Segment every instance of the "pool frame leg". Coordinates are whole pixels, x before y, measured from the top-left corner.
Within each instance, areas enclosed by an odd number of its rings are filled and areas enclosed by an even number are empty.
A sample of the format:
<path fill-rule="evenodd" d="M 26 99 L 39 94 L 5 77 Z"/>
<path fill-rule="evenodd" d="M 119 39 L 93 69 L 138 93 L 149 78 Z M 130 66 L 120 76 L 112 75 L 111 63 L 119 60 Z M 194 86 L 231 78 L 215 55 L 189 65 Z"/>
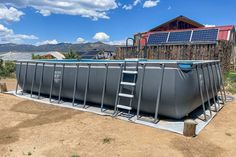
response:
<path fill-rule="evenodd" d="M 101 101 L 101 112 L 103 112 L 104 103 L 104 99 L 106 87 L 107 78 L 108 74 L 108 68 L 109 64 L 105 64 L 106 69 L 105 70 L 105 78 L 103 84 L 102 98 Z"/>
<path fill-rule="evenodd" d="M 138 120 L 140 117 L 139 118 L 140 112 L 140 108 L 142 96 L 143 89 L 143 85 L 144 79 L 146 68 L 146 64 L 142 64 L 142 70 L 143 68 L 142 76 L 140 81 L 141 85 L 140 83 L 139 94 L 138 100 L 137 111 L 137 116 L 136 114 Z"/>
<path fill-rule="evenodd" d="M 165 64 L 161 64 L 161 78 L 159 83 L 160 85 L 158 89 L 158 93 L 156 101 L 155 115 L 154 119 L 154 123 L 157 123 L 159 121 L 158 118 L 159 107 L 161 99 L 161 93 L 163 84 L 164 72 L 165 68 Z"/>
<path fill-rule="evenodd" d="M 214 102 L 215 112 L 217 112 L 217 107 L 216 102 L 214 89 L 213 84 L 213 75 L 211 78 L 210 71 L 210 65 L 208 62 L 207 68 L 209 80 L 209 83 L 211 87 L 213 102 Z"/>
<path fill-rule="evenodd" d="M 206 92 L 208 103 L 208 107 L 210 112 L 210 116 L 212 117 L 211 104 L 208 90 L 209 88 L 206 82 L 207 82 L 206 79 L 206 77 L 204 71 L 204 67 L 203 66 L 205 65 L 201 65 L 201 68 L 203 76 L 204 84 Z"/>
<path fill-rule="evenodd" d="M 77 82 L 79 71 L 79 64 L 76 65 L 76 70 L 74 82 L 74 88 L 73 93 L 72 106 L 74 106 L 75 101 L 75 97 L 77 86 Z"/>
<path fill-rule="evenodd" d="M 60 83 L 59 91 L 58 100 L 58 105 L 60 103 L 61 99 L 61 94 L 63 83 L 64 74 L 65 64 L 63 64 L 62 67 L 62 71 Z"/>
<path fill-rule="evenodd" d="M 210 64 L 211 66 L 210 67 L 211 67 L 211 71 L 212 71 L 213 85 L 214 86 L 215 94 L 216 94 L 216 101 L 218 105 L 221 104 L 219 103 L 218 92 L 217 90 L 216 80 L 215 80 L 214 72 L 213 72 L 213 64 Z M 216 107 L 216 112 L 218 112 L 218 110 L 219 108 Z M 219 107 L 219 106 L 218 107 Z"/>
<path fill-rule="evenodd" d="M 27 61 L 26 66 L 26 68 L 23 82 L 22 91 L 22 96 L 24 92 L 25 83 L 27 78 L 28 64 L 29 64 Z"/>
<path fill-rule="evenodd" d="M 44 71 L 45 63 L 42 64 L 42 69 L 40 81 L 38 92 L 38 99 L 40 99 L 41 90 L 43 79 Z"/>
<path fill-rule="evenodd" d="M 88 64 L 88 72 L 87 76 L 86 85 L 84 97 L 83 109 L 84 107 L 85 109 L 87 100 L 87 95 L 89 83 L 90 72 L 91 64 Z"/>
<path fill-rule="evenodd" d="M 54 83 L 54 79 L 55 75 L 56 64 L 54 62 L 53 67 L 53 72 L 51 80 L 51 84 L 50 91 L 49 102 L 51 102 L 52 94 L 53 87 Z"/>
<path fill-rule="evenodd" d="M 220 79 L 220 73 L 217 65 L 219 64 L 215 63 L 215 70 L 217 77 L 217 81 L 218 83 L 221 96 L 221 100 L 223 104 L 225 104 L 223 96 L 223 94 L 221 86 L 221 79 L 220 81 L 221 77 Z"/>
<path fill-rule="evenodd" d="M 201 81 L 199 77 L 200 77 L 199 74 L 198 68 L 199 70 L 198 65 L 196 65 L 196 69 L 198 82 L 200 95 L 201 96 L 202 104 L 203 111 L 204 113 L 203 112 L 204 116 L 204 121 L 207 121 L 207 118 L 205 106 L 204 98 L 202 90 Z"/>
<path fill-rule="evenodd" d="M 20 67 L 18 77 L 16 86 L 16 90 L 15 92 L 17 95 L 19 85 L 19 81 L 20 79 L 22 66 L 22 62 L 20 62 Z"/>
<path fill-rule="evenodd" d="M 37 69 L 38 63 L 35 63 L 34 71 L 33 76 L 31 87 L 30 97 L 32 98 L 32 96 L 34 85 L 36 75 L 36 71 Z"/>
<path fill-rule="evenodd" d="M 113 116 L 116 116 L 117 112 L 117 105 L 119 101 L 118 98 L 119 100 L 119 96 L 118 96 L 120 89 L 120 83 L 123 75 L 122 70 L 123 72 L 123 64 L 120 64 L 120 73 L 118 82 L 117 86 L 116 97 L 114 107 L 114 111 Z"/>

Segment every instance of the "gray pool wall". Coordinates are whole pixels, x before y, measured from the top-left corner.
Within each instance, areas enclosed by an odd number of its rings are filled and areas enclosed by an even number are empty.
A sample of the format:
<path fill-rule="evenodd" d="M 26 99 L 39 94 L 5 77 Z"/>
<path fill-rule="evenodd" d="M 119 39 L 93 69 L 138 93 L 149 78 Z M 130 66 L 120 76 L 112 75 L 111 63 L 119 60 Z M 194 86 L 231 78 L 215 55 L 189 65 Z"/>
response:
<path fill-rule="evenodd" d="M 134 94 L 134 98 L 132 103 L 132 107 L 135 111 L 137 108 L 139 92 L 143 70 L 143 66 L 145 63 L 145 73 L 144 77 L 140 111 L 151 115 L 155 114 L 156 103 L 161 76 L 161 66 L 164 62 L 165 65 L 159 110 L 159 115 L 177 119 L 182 118 L 200 106 L 202 103 L 199 87 L 199 82 L 203 90 L 204 102 L 208 101 L 204 84 L 206 85 L 210 98 L 216 97 L 216 92 L 212 92 L 210 81 L 214 81 L 218 92 L 220 87 L 219 84 L 221 80 L 217 79 L 220 72 L 218 67 L 219 61 L 197 61 L 193 62 L 187 61 L 150 61 L 152 62 L 144 61 L 139 63 L 137 83 Z M 54 83 L 52 93 L 53 97 L 58 97 L 59 95 L 61 81 L 62 81 L 61 98 L 72 99 L 75 82 L 75 77 L 78 64 L 79 66 L 75 98 L 77 100 L 83 101 L 85 92 L 87 76 L 90 67 L 90 73 L 87 96 L 87 102 L 97 104 L 101 104 L 103 87 L 104 83 L 106 69 L 106 65 L 108 65 L 108 69 L 104 100 L 104 105 L 107 106 L 114 107 L 121 69 L 121 65 L 125 62 L 61 62 L 39 61 L 21 61 L 21 72 L 19 75 L 20 67 L 20 62 L 17 62 L 16 71 L 16 75 L 20 86 L 24 92 L 31 93 L 31 87 L 34 93 L 38 93 L 41 79 L 42 77 L 41 94 L 49 96 L 52 78 L 54 77 Z M 189 63 L 192 67 L 189 69 L 181 69 L 179 65 L 182 63 Z M 122 99 L 120 103 L 129 105 L 127 101 Z M 127 68 L 130 70 L 135 70 L 135 65 L 132 66 Z M 64 75 L 62 78 L 62 74 L 63 64 L 64 66 Z M 126 92 L 129 92 L 130 88 L 126 87 Z M 33 88 L 32 87 L 33 78 L 35 78 Z M 53 70 L 54 65 L 56 65 L 55 72 Z M 44 71 L 42 76 L 43 65 L 44 67 Z M 209 79 L 208 71 L 211 74 Z M 126 79 L 130 79 L 128 75 Z M 205 81 L 203 76 L 204 71 Z M 37 63 L 37 69 L 35 67 Z M 197 67 L 199 67 L 197 72 Z"/>

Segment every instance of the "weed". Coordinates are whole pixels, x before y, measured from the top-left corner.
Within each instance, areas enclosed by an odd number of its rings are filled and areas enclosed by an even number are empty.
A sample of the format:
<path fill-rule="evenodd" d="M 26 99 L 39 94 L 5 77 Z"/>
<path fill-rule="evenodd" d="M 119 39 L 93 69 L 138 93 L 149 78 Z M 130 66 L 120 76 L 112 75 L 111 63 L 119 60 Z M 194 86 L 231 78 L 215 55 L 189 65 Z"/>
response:
<path fill-rule="evenodd" d="M 103 144 L 109 144 L 111 142 L 112 138 L 107 137 L 103 139 Z"/>
<path fill-rule="evenodd" d="M 72 155 L 69 157 L 81 157 L 78 155 Z"/>
<path fill-rule="evenodd" d="M 227 132 L 225 134 L 228 136 L 232 136 L 232 134 Z"/>

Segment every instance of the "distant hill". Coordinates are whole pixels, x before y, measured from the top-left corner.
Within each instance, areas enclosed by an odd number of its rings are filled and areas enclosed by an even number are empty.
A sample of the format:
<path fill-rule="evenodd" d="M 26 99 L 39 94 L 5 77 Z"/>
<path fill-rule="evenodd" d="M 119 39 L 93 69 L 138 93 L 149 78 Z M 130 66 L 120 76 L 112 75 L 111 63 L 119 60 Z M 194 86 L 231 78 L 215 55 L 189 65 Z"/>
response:
<path fill-rule="evenodd" d="M 11 44 L 13 43 L 5 44 L 0 44 L 0 52 L 40 52 L 58 51 L 61 52 L 67 52 L 71 49 L 76 52 L 87 52 L 95 50 L 98 50 L 115 51 L 116 47 L 117 46 L 105 44 L 101 42 L 96 42 L 94 43 L 75 44 L 67 43 L 61 43 L 53 45 L 48 44 L 44 45 L 37 46 L 33 45 L 21 44 Z"/>

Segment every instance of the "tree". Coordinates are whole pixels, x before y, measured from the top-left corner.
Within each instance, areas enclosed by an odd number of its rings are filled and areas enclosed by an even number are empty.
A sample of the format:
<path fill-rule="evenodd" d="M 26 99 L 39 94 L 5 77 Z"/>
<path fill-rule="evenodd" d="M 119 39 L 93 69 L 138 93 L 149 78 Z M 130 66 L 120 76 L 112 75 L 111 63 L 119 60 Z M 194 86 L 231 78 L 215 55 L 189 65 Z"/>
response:
<path fill-rule="evenodd" d="M 42 59 L 44 58 L 39 55 L 32 54 L 32 59 L 34 60 L 38 59 Z"/>
<path fill-rule="evenodd" d="M 70 48 L 69 52 L 64 54 L 66 60 L 67 59 L 80 59 L 80 56 L 71 49 Z"/>

